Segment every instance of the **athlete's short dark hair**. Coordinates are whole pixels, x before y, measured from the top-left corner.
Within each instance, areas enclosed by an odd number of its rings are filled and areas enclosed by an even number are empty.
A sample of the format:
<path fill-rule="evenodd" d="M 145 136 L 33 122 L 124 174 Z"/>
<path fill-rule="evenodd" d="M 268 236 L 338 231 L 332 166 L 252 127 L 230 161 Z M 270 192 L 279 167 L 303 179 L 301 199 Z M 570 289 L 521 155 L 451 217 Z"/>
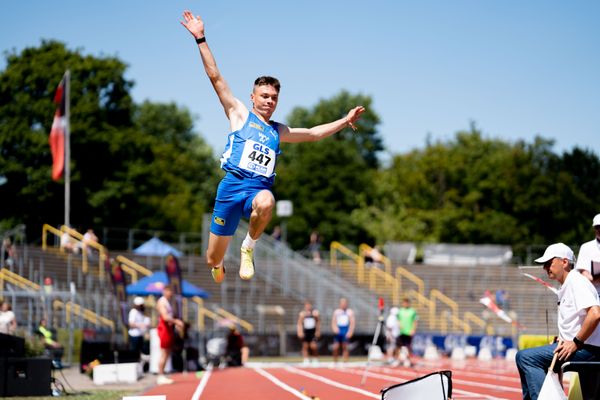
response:
<path fill-rule="evenodd" d="M 254 86 L 258 86 L 269 85 L 274 87 L 279 94 L 280 88 L 280 83 L 278 79 L 270 76 L 260 76 L 255 80 L 254 85 Z"/>

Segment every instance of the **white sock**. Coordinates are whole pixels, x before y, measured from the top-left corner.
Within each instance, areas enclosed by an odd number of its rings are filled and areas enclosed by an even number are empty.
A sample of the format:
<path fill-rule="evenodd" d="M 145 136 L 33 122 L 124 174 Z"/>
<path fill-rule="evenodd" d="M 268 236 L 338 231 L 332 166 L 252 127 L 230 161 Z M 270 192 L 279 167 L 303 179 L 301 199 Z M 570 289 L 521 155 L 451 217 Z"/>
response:
<path fill-rule="evenodd" d="M 257 240 L 252 239 L 249 234 L 248 232 L 241 246 L 249 249 L 254 249 L 254 248 L 256 244 Z"/>

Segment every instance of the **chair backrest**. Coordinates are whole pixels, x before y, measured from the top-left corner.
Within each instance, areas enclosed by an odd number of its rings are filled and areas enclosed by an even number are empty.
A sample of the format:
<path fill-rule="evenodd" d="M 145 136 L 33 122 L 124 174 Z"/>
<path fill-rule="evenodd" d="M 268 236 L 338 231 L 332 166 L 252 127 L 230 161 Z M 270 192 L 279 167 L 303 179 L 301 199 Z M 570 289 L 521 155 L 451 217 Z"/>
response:
<path fill-rule="evenodd" d="M 382 390 L 382 400 L 396 400 L 417 399 L 440 400 L 447 400 L 452 394 L 451 371 L 446 370 L 431 373 L 427 375 L 399 384 L 391 386 Z"/>

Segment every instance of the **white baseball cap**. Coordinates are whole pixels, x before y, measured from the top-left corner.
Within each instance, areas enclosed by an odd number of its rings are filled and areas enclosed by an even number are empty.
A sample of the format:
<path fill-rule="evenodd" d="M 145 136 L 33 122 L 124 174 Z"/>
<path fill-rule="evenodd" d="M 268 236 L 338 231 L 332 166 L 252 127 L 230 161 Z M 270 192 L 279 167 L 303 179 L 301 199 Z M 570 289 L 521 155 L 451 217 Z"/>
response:
<path fill-rule="evenodd" d="M 534 260 L 537 263 L 544 263 L 556 257 L 563 259 L 567 259 L 572 262 L 576 261 L 575 260 L 574 253 L 569 247 L 562 243 L 556 243 L 547 247 L 542 257 L 540 257 Z"/>
<path fill-rule="evenodd" d="M 593 219 L 592 227 L 593 225 L 593 227 L 600 226 L 600 214 L 597 214 Z"/>
<path fill-rule="evenodd" d="M 145 301 L 144 298 L 138 296 L 134 298 L 133 303 L 134 305 L 139 306 L 144 305 Z"/>

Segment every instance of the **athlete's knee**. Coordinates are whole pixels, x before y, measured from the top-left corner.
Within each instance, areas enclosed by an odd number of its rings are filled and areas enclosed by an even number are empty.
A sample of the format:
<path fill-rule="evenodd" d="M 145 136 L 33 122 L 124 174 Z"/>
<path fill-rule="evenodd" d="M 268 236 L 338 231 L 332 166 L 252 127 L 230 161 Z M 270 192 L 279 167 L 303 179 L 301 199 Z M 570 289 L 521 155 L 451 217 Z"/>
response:
<path fill-rule="evenodd" d="M 257 196 L 254 201 L 254 210 L 261 215 L 270 215 L 275 206 L 275 202 L 274 198 L 271 193 L 266 194 L 262 194 Z"/>

